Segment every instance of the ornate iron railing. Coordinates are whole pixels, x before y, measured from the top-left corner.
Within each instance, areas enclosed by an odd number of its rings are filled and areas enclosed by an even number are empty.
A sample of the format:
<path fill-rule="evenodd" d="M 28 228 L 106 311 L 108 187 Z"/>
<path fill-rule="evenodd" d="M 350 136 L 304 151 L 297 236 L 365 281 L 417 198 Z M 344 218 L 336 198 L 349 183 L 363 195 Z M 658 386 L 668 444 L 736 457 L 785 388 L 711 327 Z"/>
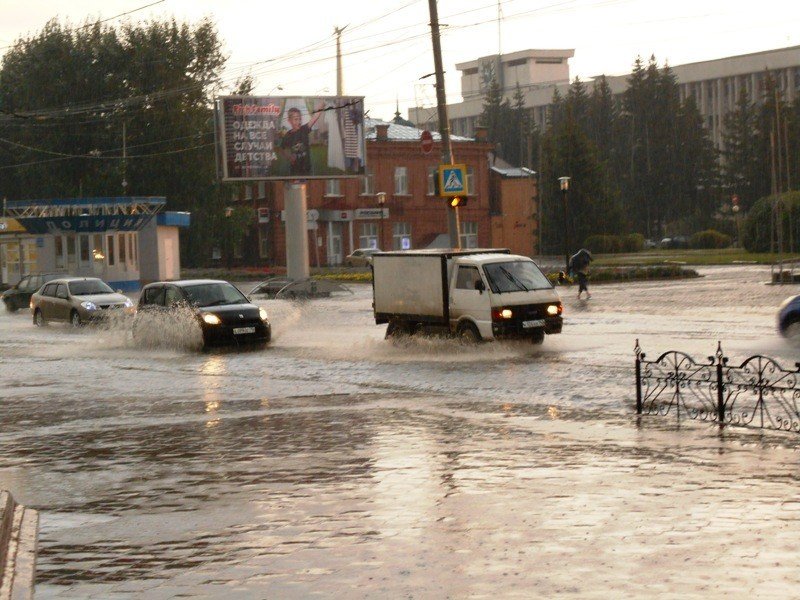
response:
<path fill-rule="evenodd" d="M 751 356 L 738 365 L 731 365 L 719 342 L 715 355 L 700 363 L 684 352 L 667 351 L 654 360 L 647 360 L 637 340 L 635 348 L 636 404 L 638 414 L 657 414 L 665 416 L 674 413 L 677 419 L 684 417 L 727 425 L 762 428 L 800 432 L 800 363 L 795 363 L 794 370 L 785 369 L 774 359 L 761 355 Z"/>

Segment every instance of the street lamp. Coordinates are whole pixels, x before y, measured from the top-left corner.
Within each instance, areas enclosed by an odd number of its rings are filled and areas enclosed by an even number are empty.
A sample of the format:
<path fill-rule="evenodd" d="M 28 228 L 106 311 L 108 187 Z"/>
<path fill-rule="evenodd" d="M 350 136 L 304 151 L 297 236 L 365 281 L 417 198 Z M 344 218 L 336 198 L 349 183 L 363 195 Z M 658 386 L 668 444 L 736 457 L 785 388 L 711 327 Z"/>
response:
<path fill-rule="evenodd" d="M 731 209 L 734 215 L 736 229 L 737 231 L 737 247 L 742 248 L 741 231 L 740 225 L 739 214 L 740 208 L 738 204 L 738 196 L 734 195 L 732 200 L 732 204 Z"/>
<path fill-rule="evenodd" d="M 376 198 L 378 205 L 380 209 L 380 217 L 379 244 L 379 248 L 382 247 L 383 239 L 383 231 L 384 209 L 384 205 L 386 201 L 386 192 L 376 192 Z"/>
<path fill-rule="evenodd" d="M 567 213 L 567 195 L 569 187 L 570 177 L 566 176 L 558 177 L 562 196 L 563 212 L 563 234 L 564 244 L 565 266 L 565 273 L 569 273 L 569 241 Z"/>

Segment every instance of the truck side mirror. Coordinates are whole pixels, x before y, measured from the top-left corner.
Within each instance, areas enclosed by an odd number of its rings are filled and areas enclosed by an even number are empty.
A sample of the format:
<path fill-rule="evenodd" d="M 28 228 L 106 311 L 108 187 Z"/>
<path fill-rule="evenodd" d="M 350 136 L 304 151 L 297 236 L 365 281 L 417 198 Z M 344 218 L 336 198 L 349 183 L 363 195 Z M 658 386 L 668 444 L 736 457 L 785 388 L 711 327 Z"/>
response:
<path fill-rule="evenodd" d="M 475 282 L 475 289 L 482 293 L 486 288 L 484 283 L 483 280 L 479 279 Z"/>

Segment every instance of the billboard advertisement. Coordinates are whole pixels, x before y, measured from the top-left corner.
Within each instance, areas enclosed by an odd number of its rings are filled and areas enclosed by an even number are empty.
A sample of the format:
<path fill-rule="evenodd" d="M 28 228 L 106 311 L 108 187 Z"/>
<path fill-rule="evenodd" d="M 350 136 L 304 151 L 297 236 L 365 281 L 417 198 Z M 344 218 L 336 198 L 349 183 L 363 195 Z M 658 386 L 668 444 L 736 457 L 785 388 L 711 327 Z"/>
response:
<path fill-rule="evenodd" d="M 356 177 L 365 173 L 364 108 L 363 97 L 346 96 L 326 97 L 223 96 L 216 99 L 215 106 L 218 172 L 223 181 L 263 179 L 287 180 Z"/>

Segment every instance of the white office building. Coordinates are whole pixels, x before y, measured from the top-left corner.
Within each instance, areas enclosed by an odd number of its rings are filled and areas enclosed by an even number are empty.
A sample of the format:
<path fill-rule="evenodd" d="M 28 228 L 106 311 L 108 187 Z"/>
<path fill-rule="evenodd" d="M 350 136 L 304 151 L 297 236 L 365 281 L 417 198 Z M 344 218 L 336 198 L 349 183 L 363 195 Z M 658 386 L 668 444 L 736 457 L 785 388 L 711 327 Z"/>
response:
<path fill-rule="evenodd" d="M 461 74 L 461 90 L 463 102 L 448 105 L 448 115 L 452 133 L 473 138 L 483 107 L 483 95 L 490 81 L 496 76 L 507 98 L 512 101 L 518 85 L 538 127 L 543 128 L 546 122 L 547 112 L 556 90 L 565 96 L 570 84 L 569 61 L 574 55 L 574 49 L 557 50 L 528 50 L 507 54 L 489 56 L 456 65 Z M 783 99 L 792 102 L 800 93 L 800 46 L 792 47 L 681 65 L 671 66 L 678 82 L 681 99 L 693 94 L 714 143 L 721 148 L 723 116 L 733 109 L 741 89 L 746 89 L 751 99 L 760 100 L 762 84 L 768 70 L 783 92 Z M 409 119 L 418 125 L 437 127 L 436 106 L 409 109 Z M 613 94 L 620 94 L 625 91 L 630 73 L 606 77 Z"/>

